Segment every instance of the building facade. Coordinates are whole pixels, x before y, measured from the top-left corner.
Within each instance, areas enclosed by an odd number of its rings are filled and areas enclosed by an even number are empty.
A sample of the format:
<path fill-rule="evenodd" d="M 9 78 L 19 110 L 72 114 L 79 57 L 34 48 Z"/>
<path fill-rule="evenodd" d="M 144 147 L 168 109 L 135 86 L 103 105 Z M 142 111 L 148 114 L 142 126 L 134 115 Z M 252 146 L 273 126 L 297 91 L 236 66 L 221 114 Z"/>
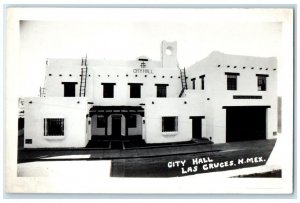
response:
<path fill-rule="evenodd" d="M 163 41 L 161 45 L 161 61 L 155 61 L 143 56 L 131 61 L 94 60 L 85 58 L 79 59 L 47 59 L 46 64 L 46 72 L 44 88 L 40 97 L 25 99 L 25 111 L 24 148 L 38 148 L 85 147 L 94 138 L 122 139 L 135 136 L 140 138 L 146 143 L 159 143 L 182 142 L 203 139 L 208 139 L 215 143 L 260 139 L 267 139 L 276 138 L 277 126 L 277 99 L 276 58 L 267 58 L 227 55 L 215 51 L 203 60 L 185 69 L 180 69 L 177 60 L 177 43 Z"/>

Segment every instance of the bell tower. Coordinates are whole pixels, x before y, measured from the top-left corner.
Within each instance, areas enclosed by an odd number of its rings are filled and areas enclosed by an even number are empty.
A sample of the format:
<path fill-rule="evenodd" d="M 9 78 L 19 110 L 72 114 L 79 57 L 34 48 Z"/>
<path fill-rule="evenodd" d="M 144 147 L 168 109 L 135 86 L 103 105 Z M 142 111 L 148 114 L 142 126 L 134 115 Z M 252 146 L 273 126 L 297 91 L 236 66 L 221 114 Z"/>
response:
<path fill-rule="evenodd" d="M 162 41 L 161 47 L 162 67 L 165 68 L 177 68 L 178 64 L 177 57 L 177 42 L 172 42 Z"/>

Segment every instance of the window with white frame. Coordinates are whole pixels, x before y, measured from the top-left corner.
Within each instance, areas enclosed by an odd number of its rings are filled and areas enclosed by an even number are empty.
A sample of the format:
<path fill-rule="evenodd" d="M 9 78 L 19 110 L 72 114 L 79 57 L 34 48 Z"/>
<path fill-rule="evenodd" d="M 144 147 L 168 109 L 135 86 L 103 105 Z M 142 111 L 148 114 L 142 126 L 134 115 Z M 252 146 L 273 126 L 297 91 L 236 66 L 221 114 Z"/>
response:
<path fill-rule="evenodd" d="M 162 117 L 162 132 L 177 132 L 178 130 L 178 117 L 176 116 L 172 117 Z"/>
<path fill-rule="evenodd" d="M 64 119 L 62 118 L 45 118 L 44 121 L 44 136 L 64 136 Z"/>

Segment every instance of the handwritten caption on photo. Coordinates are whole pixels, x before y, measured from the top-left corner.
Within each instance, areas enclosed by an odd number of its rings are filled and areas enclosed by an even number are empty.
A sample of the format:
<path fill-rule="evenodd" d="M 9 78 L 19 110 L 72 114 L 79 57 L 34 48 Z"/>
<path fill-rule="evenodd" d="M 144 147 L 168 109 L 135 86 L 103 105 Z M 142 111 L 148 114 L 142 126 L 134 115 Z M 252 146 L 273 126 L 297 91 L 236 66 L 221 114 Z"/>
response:
<path fill-rule="evenodd" d="M 183 160 L 169 161 L 167 164 L 167 168 L 172 169 L 176 168 L 180 170 L 181 175 L 192 173 L 202 172 L 206 172 L 231 169 L 242 168 L 246 166 L 257 165 L 261 165 L 267 161 L 261 156 L 257 157 L 237 158 L 238 159 L 220 161 L 220 160 L 215 161 L 215 160 L 208 156 L 208 157 L 195 158 L 187 160 Z"/>

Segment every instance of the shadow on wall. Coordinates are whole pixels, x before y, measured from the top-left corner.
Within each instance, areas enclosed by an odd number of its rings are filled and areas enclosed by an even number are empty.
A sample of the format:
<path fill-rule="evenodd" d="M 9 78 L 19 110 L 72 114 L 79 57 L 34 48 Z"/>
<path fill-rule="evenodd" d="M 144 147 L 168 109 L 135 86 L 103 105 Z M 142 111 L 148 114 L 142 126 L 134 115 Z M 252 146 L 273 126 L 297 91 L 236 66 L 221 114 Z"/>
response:
<path fill-rule="evenodd" d="M 278 127 L 277 125 L 278 129 L 277 132 L 280 133 L 281 133 L 282 127 L 282 122 L 281 118 L 282 112 L 282 97 L 278 97 L 278 108 L 277 106 L 278 110 Z"/>

